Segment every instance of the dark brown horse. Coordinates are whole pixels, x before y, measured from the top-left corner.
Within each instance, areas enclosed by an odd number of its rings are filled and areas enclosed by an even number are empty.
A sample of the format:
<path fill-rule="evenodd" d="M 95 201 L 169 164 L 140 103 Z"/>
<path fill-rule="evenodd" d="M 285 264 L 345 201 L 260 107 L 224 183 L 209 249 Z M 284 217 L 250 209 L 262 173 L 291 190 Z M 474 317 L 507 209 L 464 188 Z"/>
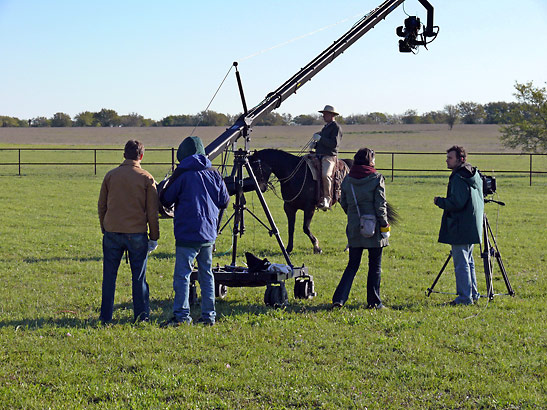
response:
<path fill-rule="evenodd" d="M 318 240 L 310 231 L 310 224 L 316 209 L 317 199 L 317 183 L 313 180 L 311 172 L 303 158 L 296 156 L 284 151 L 275 149 L 265 149 L 256 152 L 248 158 L 262 192 L 265 192 L 268 187 L 271 174 L 275 175 L 280 183 L 282 198 L 284 202 L 284 210 L 288 220 L 288 243 L 286 249 L 289 254 L 293 249 L 293 241 L 296 213 L 299 209 L 304 212 L 303 232 L 311 239 L 315 253 L 322 253 Z M 343 160 L 351 167 L 353 160 Z"/>

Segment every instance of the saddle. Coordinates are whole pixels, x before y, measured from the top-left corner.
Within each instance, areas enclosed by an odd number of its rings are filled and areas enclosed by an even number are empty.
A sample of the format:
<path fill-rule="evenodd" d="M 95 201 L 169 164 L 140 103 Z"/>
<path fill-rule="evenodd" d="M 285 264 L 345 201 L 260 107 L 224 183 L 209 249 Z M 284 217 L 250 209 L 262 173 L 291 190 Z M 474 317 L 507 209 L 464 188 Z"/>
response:
<path fill-rule="evenodd" d="M 345 162 L 337 158 L 337 162 L 334 168 L 332 176 L 333 179 L 333 183 L 331 195 L 332 200 L 330 205 L 333 205 L 338 202 L 341 196 L 341 184 L 346 175 L 349 173 L 349 168 Z M 303 157 L 309 169 L 316 184 L 316 202 L 318 205 L 321 199 L 322 187 L 323 184 L 321 176 L 321 162 L 317 156 L 313 154 L 308 154 Z"/>

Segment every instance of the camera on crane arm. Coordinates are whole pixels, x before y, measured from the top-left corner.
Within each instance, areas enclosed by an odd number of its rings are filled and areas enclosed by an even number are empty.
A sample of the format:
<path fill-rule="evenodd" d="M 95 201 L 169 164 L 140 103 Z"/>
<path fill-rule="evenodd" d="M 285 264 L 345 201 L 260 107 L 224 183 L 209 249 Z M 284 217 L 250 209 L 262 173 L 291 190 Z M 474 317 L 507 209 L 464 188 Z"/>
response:
<path fill-rule="evenodd" d="M 404 26 L 397 27 L 396 34 L 404 39 L 399 40 L 399 51 L 404 53 L 415 52 L 419 46 L 424 46 L 427 50 L 427 44 L 431 43 L 437 36 L 439 31 L 439 27 L 433 25 L 433 8 L 427 0 L 419 0 L 422 5 L 427 9 L 427 25 L 421 25 L 420 18 L 414 16 L 410 16 L 404 20 Z M 423 26 L 423 30 L 421 33 L 420 31 Z M 430 41 L 427 37 L 431 37 Z"/>

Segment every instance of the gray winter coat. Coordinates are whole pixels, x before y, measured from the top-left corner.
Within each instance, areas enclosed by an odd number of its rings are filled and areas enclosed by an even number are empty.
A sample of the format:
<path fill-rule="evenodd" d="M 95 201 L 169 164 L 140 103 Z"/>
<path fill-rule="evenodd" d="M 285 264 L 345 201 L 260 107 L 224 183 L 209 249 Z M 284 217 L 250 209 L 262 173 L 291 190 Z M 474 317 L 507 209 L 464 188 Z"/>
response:
<path fill-rule="evenodd" d="M 347 216 L 348 224 L 347 222 L 346 233 L 349 247 L 373 248 L 384 247 L 389 245 L 387 238 L 382 238 L 380 230 L 380 226 L 388 226 L 387 209 L 385 193 L 385 183 L 383 174 L 375 173 L 359 179 L 347 176 L 343 181 L 341 187 L 341 196 L 340 203 Z M 363 237 L 360 233 L 358 212 L 351 188 L 351 185 L 353 185 L 358 204 L 361 215 L 366 214 L 376 215 L 377 219 L 376 230 L 375 235 L 369 238 Z"/>

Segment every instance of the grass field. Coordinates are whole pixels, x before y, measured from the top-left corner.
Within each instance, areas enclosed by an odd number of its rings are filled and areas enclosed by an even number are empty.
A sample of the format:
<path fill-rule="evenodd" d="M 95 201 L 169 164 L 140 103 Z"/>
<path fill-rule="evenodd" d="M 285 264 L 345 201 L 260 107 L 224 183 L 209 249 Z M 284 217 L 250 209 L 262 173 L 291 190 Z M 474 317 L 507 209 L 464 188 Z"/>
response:
<path fill-rule="evenodd" d="M 436 294 L 424 296 L 446 258 L 449 248 L 436 242 L 442 212 L 432 204 L 432 197 L 446 193 L 447 174 L 405 174 L 387 181 L 387 197 L 399 210 L 403 222 L 395 229 L 383 257 L 382 296 L 388 311 L 365 310 L 366 281 L 363 268 L 358 274 L 347 305 L 340 311 L 328 311 L 331 297 L 347 261 L 345 247 L 345 217 L 340 207 L 316 215 L 311 226 L 325 253 L 314 256 L 309 239 L 300 230 L 302 215 L 298 216 L 293 263 L 307 265 L 314 278 L 318 297 L 308 300 L 292 299 L 292 281 L 287 282 L 290 302 L 286 309 L 267 309 L 263 302 L 264 288 L 230 288 L 226 298 L 217 302 L 218 324 L 211 328 L 195 326 L 161 330 L 158 324 L 170 316 L 173 301 L 172 280 L 174 245 L 171 220 L 162 220 L 160 246 L 150 259 L 147 276 L 151 292 L 151 324 L 133 326 L 129 267 L 124 263 L 120 266 L 113 327 L 101 327 L 98 322 L 102 268 L 101 236 L 95 207 L 103 174 L 111 167 L 100 166 L 96 176 L 82 167 L 33 167 L 20 178 L 0 166 L 1 197 L 0 278 L 3 284 L 0 312 L 0 408 L 16 408 L 251 409 L 365 409 L 431 408 L 450 409 L 546 409 L 547 395 L 546 257 L 547 185 L 543 176 L 532 188 L 524 176 L 497 174 L 499 199 L 507 203 L 507 207 L 485 206 L 516 296 L 498 296 L 469 307 L 442 306 L 454 296 Z M 274 240 L 255 222 L 248 218 L 247 231 L 240 243 L 239 264 L 246 250 L 276 262 L 284 262 Z M 279 199 L 269 192 L 266 198 L 285 242 L 286 224 Z M 419 166 L 442 170 L 443 156 L 426 156 L 407 160 Z M 435 288 L 445 292 L 455 292 L 451 265 Z M 484 157 L 486 169 L 503 169 L 508 163 L 504 157 Z M 225 233 L 218 239 L 218 254 L 229 252 L 231 240 Z M 475 252 L 480 292 L 486 291 L 478 248 Z M 164 176 L 165 165 L 147 166 L 143 164 L 158 180 Z M 496 266 L 494 290 L 505 294 L 505 285 Z M 258 199 L 250 194 L 248 207 L 262 216 Z M 229 263 L 229 256 L 216 255 L 214 263 Z M 391 159 L 378 157 L 378 168 Z M 446 142 L 430 151 L 446 149 Z M 419 148 L 429 144 L 417 141 Z M 63 144 L 49 139 L 48 144 Z"/>

